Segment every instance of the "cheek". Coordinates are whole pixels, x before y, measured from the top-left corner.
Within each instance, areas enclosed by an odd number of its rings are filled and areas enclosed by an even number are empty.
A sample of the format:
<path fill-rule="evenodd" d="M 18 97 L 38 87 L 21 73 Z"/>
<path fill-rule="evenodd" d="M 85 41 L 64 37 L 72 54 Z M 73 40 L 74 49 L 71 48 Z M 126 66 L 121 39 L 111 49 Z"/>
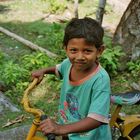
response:
<path fill-rule="evenodd" d="M 69 55 L 69 59 L 72 61 L 77 58 L 73 55 Z"/>
<path fill-rule="evenodd" d="M 91 62 L 95 62 L 97 58 L 97 56 L 95 55 L 91 55 L 93 56 L 88 57 L 88 60 Z"/>
<path fill-rule="evenodd" d="M 75 58 L 75 56 L 73 54 L 67 53 L 67 57 L 71 60 L 69 61 L 73 61 Z"/>

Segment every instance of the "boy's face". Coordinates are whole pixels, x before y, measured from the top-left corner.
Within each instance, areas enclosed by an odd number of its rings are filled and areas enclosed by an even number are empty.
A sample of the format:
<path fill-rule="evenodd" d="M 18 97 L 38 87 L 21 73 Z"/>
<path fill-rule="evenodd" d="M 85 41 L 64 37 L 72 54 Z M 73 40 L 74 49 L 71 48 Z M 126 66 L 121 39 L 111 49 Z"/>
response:
<path fill-rule="evenodd" d="M 104 49 L 105 48 L 101 46 L 98 50 L 95 46 L 96 45 L 91 45 L 87 44 L 84 38 L 74 38 L 70 40 L 69 40 L 68 44 L 66 48 L 66 53 L 71 62 L 73 66 L 73 68 L 74 68 L 78 71 L 84 71 L 93 69 L 93 67 L 97 64 L 95 63 L 97 58 L 101 55 Z"/>

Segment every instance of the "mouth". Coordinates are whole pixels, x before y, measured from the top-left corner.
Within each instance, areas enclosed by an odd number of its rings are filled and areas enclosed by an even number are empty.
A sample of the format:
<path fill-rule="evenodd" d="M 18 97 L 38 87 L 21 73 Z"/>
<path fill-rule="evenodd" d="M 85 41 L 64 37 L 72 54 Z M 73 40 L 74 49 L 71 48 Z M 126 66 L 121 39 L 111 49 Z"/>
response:
<path fill-rule="evenodd" d="M 76 65 L 85 65 L 87 63 L 83 62 L 75 62 Z"/>

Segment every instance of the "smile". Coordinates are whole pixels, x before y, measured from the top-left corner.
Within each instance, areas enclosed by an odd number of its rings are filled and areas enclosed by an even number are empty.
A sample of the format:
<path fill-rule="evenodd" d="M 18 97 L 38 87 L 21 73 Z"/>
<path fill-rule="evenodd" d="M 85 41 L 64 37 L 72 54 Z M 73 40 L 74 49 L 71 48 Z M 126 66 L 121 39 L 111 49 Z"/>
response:
<path fill-rule="evenodd" d="M 87 63 L 79 62 L 75 62 L 76 65 L 85 65 Z"/>

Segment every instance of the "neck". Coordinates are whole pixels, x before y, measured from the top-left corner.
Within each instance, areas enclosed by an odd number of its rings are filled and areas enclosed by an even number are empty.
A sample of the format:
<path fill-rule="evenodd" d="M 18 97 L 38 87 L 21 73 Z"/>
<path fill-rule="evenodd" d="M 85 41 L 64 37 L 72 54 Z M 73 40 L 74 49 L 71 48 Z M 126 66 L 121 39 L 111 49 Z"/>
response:
<path fill-rule="evenodd" d="M 73 81 L 77 81 L 82 79 L 86 77 L 95 71 L 98 65 L 98 64 L 95 63 L 91 68 L 83 70 L 77 69 L 76 70 L 73 66 L 71 69 L 70 74 L 70 80 Z"/>

